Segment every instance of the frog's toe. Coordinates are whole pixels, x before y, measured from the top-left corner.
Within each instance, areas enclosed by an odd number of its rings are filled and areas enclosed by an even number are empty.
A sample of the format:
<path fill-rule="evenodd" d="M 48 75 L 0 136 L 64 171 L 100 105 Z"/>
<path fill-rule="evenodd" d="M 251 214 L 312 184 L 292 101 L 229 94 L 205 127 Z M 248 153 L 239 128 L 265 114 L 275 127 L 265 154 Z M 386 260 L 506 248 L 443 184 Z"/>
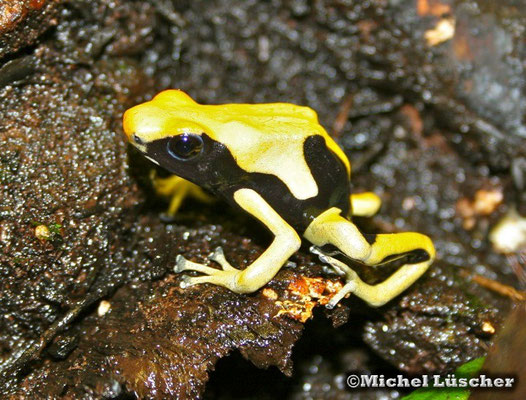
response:
<path fill-rule="evenodd" d="M 213 275 L 220 271 L 220 270 L 201 264 L 188 260 L 179 254 L 176 258 L 176 265 L 173 271 L 177 273 L 185 271 L 195 271 L 207 274 L 208 275 Z"/>
<path fill-rule="evenodd" d="M 203 268 L 208 268 L 208 272 L 201 268 L 198 269 L 193 266 L 191 268 L 187 268 L 187 270 L 193 270 L 205 273 L 203 276 L 183 276 L 180 286 L 184 288 L 195 285 L 207 283 L 225 287 L 236 292 L 240 292 L 237 283 L 240 271 L 234 269 L 226 271 L 207 267 Z"/>
<path fill-rule="evenodd" d="M 192 282 L 192 277 L 190 277 L 186 275 L 182 275 L 181 279 L 180 284 L 179 286 L 184 289 L 193 285 Z"/>
<path fill-rule="evenodd" d="M 194 285 L 205 283 L 209 283 L 226 287 L 234 291 L 238 291 L 238 278 L 241 271 L 231 266 L 226 260 L 221 250 L 216 250 L 211 257 L 212 260 L 220 264 L 223 269 L 214 268 L 185 259 L 182 255 L 178 255 L 176 259 L 176 264 L 174 271 L 177 273 L 185 271 L 195 271 L 204 274 L 203 276 L 183 276 L 182 278 L 181 287 L 185 288 Z"/>
<path fill-rule="evenodd" d="M 179 273 L 185 270 L 186 270 L 187 265 L 188 261 L 181 255 L 177 255 L 176 258 L 176 264 L 174 268 L 174 272 L 177 273 Z"/>
<path fill-rule="evenodd" d="M 214 261 L 220 265 L 224 271 L 230 271 L 234 270 L 237 271 L 237 269 L 232 266 L 226 259 L 222 248 L 221 247 L 217 247 L 214 251 L 214 252 L 210 254 L 209 258 L 213 261 Z"/>
<path fill-rule="evenodd" d="M 309 249 L 311 253 L 317 255 L 321 262 L 324 263 L 329 264 L 332 268 L 334 272 L 343 277 L 348 275 L 349 267 L 340 261 L 332 257 L 327 254 L 320 248 L 316 246 L 311 246 Z"/>
<path fill-rule="evenodd" d="M 186 275 L 183 275 L 181 279 L 180 287 L 184 289 L 189 287 L 191 286 L 198 285 L 204 283 L 209 283 L 210 281 L 210 277 L 208 276 L 191 277 Z"/>
<path fill-rule="evenodd" d="M 325 253 L 317 246 L 311 246 L 310 251 L 318 256 L 323 263 L 329 264 L 338 275 L 345 277 L 346 283 L 331 299 L 327 304 L 326 307 L 330 309 L 334 308 L 340 300 L 341 300 L 349 294 L 354 292 L 358 289 L 362 287 L 363 283 L 356 272 L 344 263 L 337 259 Z"/>
<path fill-rule="evenodd" d="M 358 283 L 354 280 L 350 280 L 334 295 L 326 305 L 326 308 L 331 309 L 333 309 L 337 304 L 342 299 L 349 294 L 354 292 L 357 288 L 358 287 Z"/>

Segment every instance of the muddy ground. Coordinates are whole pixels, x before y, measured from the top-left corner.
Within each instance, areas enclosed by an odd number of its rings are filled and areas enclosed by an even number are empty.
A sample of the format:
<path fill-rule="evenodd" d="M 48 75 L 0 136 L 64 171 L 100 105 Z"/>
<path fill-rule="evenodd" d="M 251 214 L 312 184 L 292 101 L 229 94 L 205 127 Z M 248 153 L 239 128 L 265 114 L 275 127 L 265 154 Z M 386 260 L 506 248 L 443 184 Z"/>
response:
<path fill-rule="evenodd" d="M 500 254 L 488 238 L 494 225 L 513 208 L 526 215 L 525 16 L 519 2 L 418 0 L 414 2 L 362 1 L 123 1 L 8 0 L 0 5 L 0 302 L 1 394 L 6 398 L 221 398 L 362 399 L 397 398 L 404 393 L 396 390 L 349 391 L 344 382 L 349 371 L 416 374 L 449 372 L 467 361 L 487 354 L 497 333 L 524 332 L 516 315 L 501 329 L 512 304 L 525 296 L 520 253 Z M 131 149 L 124 139 L 121 125 L 122 111 L 166 88 L 181 88 L 202 103 L 285 101 L 311 106 L 353 162 L 353 191 L 375 190 L 384 202 L 376 217 L 356 221 L 365 232 L 419 231 L 433 238 L 439 259 L 412 288 L 377 310 L 352 297 L 328 312 L 322 305 L 340 283 L 304 246 L 266 288 L 252 295 L 238 295 L 212 285 L 180 289 L 180 277 L 171 272 L 177 253 L 201 262 L 219 244 L 234 265 L 244 267 L 254 260 L 272 240 L 264 229 L 222 203 L 207 205 L 187 201 L 174 221 L 162 217 L 167 203 L 155 196 L 149 178 L 154 166 Z M 375 271 L 362 271 L 371 283 L 382 278 Z"/>

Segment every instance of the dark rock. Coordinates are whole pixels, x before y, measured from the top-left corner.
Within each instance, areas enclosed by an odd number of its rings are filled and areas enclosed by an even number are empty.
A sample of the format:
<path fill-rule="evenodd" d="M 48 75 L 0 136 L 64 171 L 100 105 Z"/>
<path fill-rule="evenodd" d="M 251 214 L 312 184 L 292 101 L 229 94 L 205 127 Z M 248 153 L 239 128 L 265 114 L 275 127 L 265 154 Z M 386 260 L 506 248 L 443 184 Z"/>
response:
<path fill-rule="evenodd" d="M 0 59 L 9 54 L 17 51 L 33 44 L 41 34 L 58 23 L 58 16 L 63 0 L 4 0 L 0 6 Z"/>
<path fill-rule="evenodd" d="M 351 298 L 328 314 L 338 329 L 326 324 L 319 330 L 307 330 L 310 346 L 300 346 L 295 361 L 299 367 L 288 397 L 299 398 L 336 394 L 341 398 L 399 397 L 399 392 L 348 393 L 341 381 L 355 356 L 364 358 L 354 366 L 370 371 L 392 368 L 416 373 L 450 371 L 463 362 L 485 353 L 510 302 L 469 280 L 459 269 L 512 285 L 518 284 L 506 258 L 495 253 L 486 237 L 492 225 L 515 202 L 523 210 L 522 159 L 526 158 L 524 140 L 523 13 L 511 2 L 499 3 L 499 9 L 467 0 L 455 4 L 421 1 L 415 3 L 369 2 L 165 2 L 95 1 L 10 2 L 0 7 L 12 7 L 0 24 L 0 337 L 3 361 L 3 394 L 19 398 L 66 397 L 113 398 L 136 394 L 146 397 L 199 397 L 217 361 L 236 349 L 259 368 L 274 366 L 291 375 L 291 351 L 304 326 L 294 318 L 307 317 L 320 298 L 302 297 L 292 289 L 299 282 L 329 282 L 327 272 L 304 248 L 292 260 L 298 267 L 285 269 L 268 285 L 280 301 L 291 301 L 299 313 L 276 316 L 282 308 L 262 291 L 252 295 L 235 295 L 226 290 L 208 285 L 182 290 L 171 270 L 177 253 L 203 261 L 215 246 L 222 245 L 235 266 L 245 267 L 260 254 L 270 238 L 247 217 L 224 209 L 225 204 L 202 206 L 188 201 L 175 220 L 168 223 L 159 217 L 166 205 L 154 196 L 149 179 L 151 165 L 127 147 L 119 125 L 123 110 L 167 87 L 182 88 L 202 102 L 290 101 L 316 108 L 324 125 L 335 133 L 353 162 L 353 190 L 376 190 L 385 203 L 377 218 L 357 221 L 365 232 L 421 231 L 433 237 L 440 258 L 428 274 L 406 293 L 378 310 Z M 475 215 L 469 230 L 458 208 L 459 201 L 472 199 L 482 187 L 502 192 L 504 201 L 491 214 Z M 454 21 L 454 36 L 432 45 L 429 36 L 441 21 Z M 210 394 L 238 382 L 251 374 L 245 367 L 243 375 L 212 383 Z M 93 309 L 104 297 L 112 309 L 100 317 Z M 378 280 L 378 270 L 363 269 L 366 279 Z M 271 391 L 272 379 L 257 389 Z M 361 337 L 381 358 L 374 356 Z M 50 235 L 36 235 L 36 228 Z"/>

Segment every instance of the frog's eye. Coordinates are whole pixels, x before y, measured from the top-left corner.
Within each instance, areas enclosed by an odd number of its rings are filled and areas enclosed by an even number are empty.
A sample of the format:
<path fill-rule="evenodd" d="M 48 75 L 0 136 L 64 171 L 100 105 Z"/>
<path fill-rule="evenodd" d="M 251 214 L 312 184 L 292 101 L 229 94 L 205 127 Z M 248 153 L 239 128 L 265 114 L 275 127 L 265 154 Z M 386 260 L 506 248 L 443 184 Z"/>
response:
<path fill-rule="evenodd" d="M 167 143 L 167 149 L 169 154 L 173 157 L 182 160 L 188 160 L 200 154 L 203 147 L 203 141 L 200 135 L 193 134 L 189 133 L 184 133 L 170 138 Z"/>

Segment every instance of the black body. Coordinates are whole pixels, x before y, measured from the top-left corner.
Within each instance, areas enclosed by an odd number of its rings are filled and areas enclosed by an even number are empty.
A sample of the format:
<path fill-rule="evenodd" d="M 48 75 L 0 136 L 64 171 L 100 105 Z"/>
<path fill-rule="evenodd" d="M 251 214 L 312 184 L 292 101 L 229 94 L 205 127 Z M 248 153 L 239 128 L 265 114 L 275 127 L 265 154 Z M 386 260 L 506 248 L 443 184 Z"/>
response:
<path fill-rule="evenodd" d="M 239 167 L 227 147 L 202 133 L 203 145 L 201 154 L 189 160 L 178 160 L 171 156 L 167 150 L 169 138 L 160 139 L 147 144 L 147 154 L 169 171 L 204 188 L 233 205 L 238 206 L 232 197 L 236 191 L 243 188 L 252 189 L 258 193 L 299 233 L 303 233 L 313 219 L 323 212 L 332 207 L 337 207 L 342 210 L 342 215 L 347 217 L 350 213 L 350 184 L 345 165 L 326 145 L 325 140 L 322 136 L 314 135 L 307 138 L 304 143 L 304 152 L 307 163 L 318 186 L 318 192 L 317 196 L 304 200 L 297 199 L 280 179 L 274 175 L 259 173 L 249 173 Z"/>

